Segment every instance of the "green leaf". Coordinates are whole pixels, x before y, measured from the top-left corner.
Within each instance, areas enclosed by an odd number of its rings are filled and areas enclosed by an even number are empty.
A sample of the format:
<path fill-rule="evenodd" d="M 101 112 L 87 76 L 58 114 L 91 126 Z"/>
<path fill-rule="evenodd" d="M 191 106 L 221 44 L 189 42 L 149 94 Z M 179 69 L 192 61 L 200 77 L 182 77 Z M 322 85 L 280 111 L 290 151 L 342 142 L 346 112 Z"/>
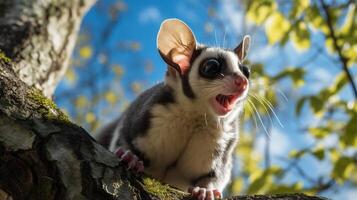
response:
<path fill-rule="evenodd" d="M 311 135 L 318 139 L 321 139 L 325 137 L 330 134 L 331 130 L 329 128 L 325 127 L 312 127 L 308 129 Z"/>
<path fill-rule="evenodd" d="M 336 76 L 334 83 L 331 87 L 329 87 L 328 91 L 329 91 L 331 95 L 336 94 L 348 83 L 348 78 L 347 80 L 346 76 L 344 72 L 342 72 Z"/>
<path fill-rule="evenodd" d="M 318 30 L 319 30 L 325 34 L 329 33 L 329 30 L 324 18 L 321 14 L 319 8 L 316 6 L 318 5 L 314 5 L 309 7 L 306 9 L 307 17 L 306 15 L 306 20 L 310 25 L 311 23 L 312 27 Z"/>
<path fill-rule="evenodd" d="M 263 0 L 259 1 L 250 1 L 248 7 L 247 15 L 247 19 L 251 22 L 255 23 L 255 24 L 259 25 L 266 21 L 270 14 L 276 11 L 277 7 L 277 5 L 275 1 L 266 0 Z"/>
<path fill-rule="evenodd" d="M 267 186 L 268 179 L 268 175 L 267 173 L 263 173 L 262 176 L 259 177 L 254 179 L 250 184 L 247 190 L 247 194 L 255 194 L 259 192 L 266 184 Z"/>
<path fill-rule="evenodd" d="M 342 136 L 341 137 L 342 142 L 346 145 L 348 146 L 352 146 L 357 147 L 357 113 L 354 113 L 354 114 L 348 122 L 345 128 L 345 130 Z"/>
<path fill-rule="evenodd" d="M 342 25 L 339 30 L 339 33 L 344 35 L 348 35 L 352 33 L 353 29 L 357 19 L 357 13 L 356 4 L 350 4 L 348 9 L 347 14 Z"/>
<path fill-rule="evenodd" d="M 310 105 L 314 113 L 317 117 L 321 117 L 323 114 L 323 108 L 325 101 L 322 99 L 318 97 L 320 96 L 311 96 L 310 99 Z"/>
<path fill-rule="evenodd" d="M 289 152 L 289 157 L 292 158 L 298 158 L 302 157 L 307 151 L 305 150 L 307 149 L 299 150 L 294 149 Z"/>
<path fill-rule="evenodd" d="M 332 172 L 332 178 L 335 178 L 338 183 L 342 184 L 351 174 L 354 168 L 355 163 L 354 162 L 351 158 L 347 157 L 343 156 L 345 157 L 340 157 L 335 164 L 333 169 Z"/>
<path fill-rule="evenodd" d="M 238 194 L 242 193 L 244 186 L 244 179 L 240 177 L 236 178 L 235 178 L 233 182 L 231 188 L 232 186 L 232 191 L 234 194 Z"/>
<path fill-rule="evenodd" d="M 282 13 L 278 12 L 275 12 L 271 14 L 265 23 L 265 30 L 266 34 L 269 44 L 274 44 L 281 41 L 284 37 L 289 31 L 291 27 L 291 26 L 290 22 L 286 19 Z"/>
<path fill-rule="evenodd" d="M 314 156 L 319 160 L 323 160 L 325 156 L 325 152 L 324 148 L 320 147 L 317 148 L 312 151 L 312 155 Z"/>
<path fill-rule="evenodd" d="M 297 102 L 295 112 L 297 116 L 300 116 L 302 108 L 304 104 L 308 98 L 309 97 L 304 97 L 300 98 Z"/>
<path fill-rule="evenodd" d="M 310 0 L 295 0 L 294 2 L 293 0 L 293 5 L 290 11 L 290 16 L 289 14 L 290 19 L 295 19 L 301 15 L 305 10 L 305 9 L 309 7 L 310 3 Z"/>
<path fill-rule="evenodd" d="M 278 175 L 282 173 L 282 169 L 280 167 L 276 166 L 271 166 L 273 167 L 268 168 L 263 171 L 258 172 L 256 173 L 252 173 L 251 178 L 250 176 L 251 182 L 251 183 L 248 188 L 247 191 L 248 194 L 252 194 L 263 193 L 272 185 L 273 181 L 273 175 Z"/>
<path fill-rule="evenodd" d="M 286 68 L 278 74 L 275 76 L 271 78 L 276 81 L 286 77 L 289 76 L 292 80 L 294 84 L 295 87 L 299 87 L 303 85 L 304 83 L 304 79 L 305 71 L 303 68 L 295 67 L 288 67 Z"/>
<path fill-rule="evenodd" d="M 295 48 L 299 51 L 304 51 L 310 48 L 310 33 L 305 22 L 301 21 L 299 21 L 293 28 L 290 34 L 291 34 L 292 43 Z"/>

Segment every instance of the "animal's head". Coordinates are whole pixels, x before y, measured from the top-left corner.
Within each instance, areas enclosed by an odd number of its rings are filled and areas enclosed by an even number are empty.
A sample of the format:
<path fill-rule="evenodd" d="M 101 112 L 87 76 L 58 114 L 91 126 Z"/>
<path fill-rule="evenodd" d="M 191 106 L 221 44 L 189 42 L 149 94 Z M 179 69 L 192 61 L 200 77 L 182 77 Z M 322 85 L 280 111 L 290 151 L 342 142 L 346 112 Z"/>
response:
<path fill-rule="evenodd" d="M 236 104 L 241 103 L 247 95 L 249 84 L 248 80 L 250 72 L 248 68 L 242 64 L 248 50 L 250 42 L 250 36 L 245 36 L 240 44 L 234 50 L 228 50 L 219 48 L 202 46 L 198 44 L 192 31 L 185 23 L 177 19 L 167 19 L 161 25 L 157 38 L 157 46 L 160 54 L 164 61 L 168 64 L 168 68 L 165 81 L 177 91 L 180 100 L 189 102 L 197 108 L 206 112 L 208 110 L 215 115 L 220 116 L 226 116 L 235 108 Z"/>

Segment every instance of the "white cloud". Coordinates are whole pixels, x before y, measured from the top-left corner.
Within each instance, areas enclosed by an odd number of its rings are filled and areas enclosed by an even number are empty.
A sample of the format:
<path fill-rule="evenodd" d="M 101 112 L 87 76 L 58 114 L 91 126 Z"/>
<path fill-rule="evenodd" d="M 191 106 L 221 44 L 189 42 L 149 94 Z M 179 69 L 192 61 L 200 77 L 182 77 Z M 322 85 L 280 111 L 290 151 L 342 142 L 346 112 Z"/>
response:
<path fill-rule="evenodd" d="M 140 12 L 139 17 L 139 22 L 143 23 L 156 22 L 161 21 L 161 14 L 158 8 L 153 6 L 149 6 Z"/>

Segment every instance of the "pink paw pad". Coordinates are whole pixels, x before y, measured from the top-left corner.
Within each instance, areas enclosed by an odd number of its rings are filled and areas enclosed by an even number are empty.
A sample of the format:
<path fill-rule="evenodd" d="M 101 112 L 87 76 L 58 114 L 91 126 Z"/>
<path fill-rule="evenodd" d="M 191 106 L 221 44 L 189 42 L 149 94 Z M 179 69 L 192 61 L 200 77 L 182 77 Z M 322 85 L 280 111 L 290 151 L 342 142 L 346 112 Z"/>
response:
<path fill-rule="evenodd" d="M 121 147 L 119 147 L 115 152 L 116 156 L 118 156 L 119 157 L 121 162 L 122 162 L 126 165 L 128 169 L 131 169 L 137 172 L 143 172 L 144 170 L 144 168 L 143 161 L 139 160 L 139 158 L 133 153 L 129 150 L 126 150 Z"/>
<path fill-rule="evenodd" d="M 190 187 L 188 190 L 189 193 L 198 200 L 212 200 L 221 199 L 222 195 L 221 194 L 217 189 L 209 190 L 205 188 L 199 187 Z"/>

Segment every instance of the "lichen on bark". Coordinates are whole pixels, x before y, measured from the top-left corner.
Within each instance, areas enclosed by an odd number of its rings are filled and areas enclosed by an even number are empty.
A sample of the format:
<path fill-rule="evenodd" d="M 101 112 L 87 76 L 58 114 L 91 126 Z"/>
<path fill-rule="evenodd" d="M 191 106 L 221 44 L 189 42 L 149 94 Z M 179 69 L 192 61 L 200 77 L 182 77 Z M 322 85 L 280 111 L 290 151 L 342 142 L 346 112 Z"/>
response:
<path fill-rule="evenodd" d="M 10 63 L 11 61 L 11 59 L 7 57 L 4 53 L 4 52 L 1 51 L 1 48 L 0 50 L 0 60 L 5 61 L 3 62 Z"/>
<path fill-rule="evenodd" d="M 40 107 L 38 108 L 41 113 L 42 113 L 44 118 L 50 120 L 57 120 L 64 123 L 71 123 L 68 116 L 61 111 L 56 105 L 53 101 L 48 98 L 43 96 L 43 94 L 37 89 L 33 88 L 27 92 L 27 96 L 30 100 L 31 99 L 37 103 Z"/>

